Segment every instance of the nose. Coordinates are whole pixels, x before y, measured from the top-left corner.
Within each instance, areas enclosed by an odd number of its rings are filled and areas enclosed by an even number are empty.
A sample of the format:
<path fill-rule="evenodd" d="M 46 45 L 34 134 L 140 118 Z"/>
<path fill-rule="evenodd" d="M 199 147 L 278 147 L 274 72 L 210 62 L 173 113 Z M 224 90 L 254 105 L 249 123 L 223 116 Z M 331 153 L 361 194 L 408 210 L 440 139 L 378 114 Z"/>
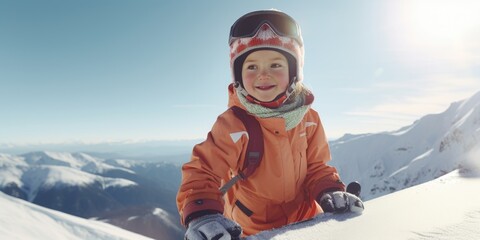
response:
<path fill-rule="evenodd" d="M 260 71 L 258 78 L 260 80 L 268 80 L 270 78 L 270 74 L 269 74 L 268 70 L 264 69 Z"/>

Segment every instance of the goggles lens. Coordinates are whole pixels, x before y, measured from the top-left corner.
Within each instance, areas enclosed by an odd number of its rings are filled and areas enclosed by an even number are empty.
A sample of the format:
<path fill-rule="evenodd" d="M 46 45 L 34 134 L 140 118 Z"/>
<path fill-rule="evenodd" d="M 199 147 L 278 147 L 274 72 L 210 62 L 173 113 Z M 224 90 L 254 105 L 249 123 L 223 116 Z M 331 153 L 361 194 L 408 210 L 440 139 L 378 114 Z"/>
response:
<path fill-rule="evenodd" d="M 272 11 L 256 11 L 243 16 L 235 22 L 232 26 L 230 31 L 229 44 L 230 44 L 235 40 L 239 38 L 249 37 L 253 37 L 261 26 L 266 23 L 280 36 L 289 37 L 295 39 L 302 46 L 302 42 L 299 28 L 294 19 L 282 12 Z"/>

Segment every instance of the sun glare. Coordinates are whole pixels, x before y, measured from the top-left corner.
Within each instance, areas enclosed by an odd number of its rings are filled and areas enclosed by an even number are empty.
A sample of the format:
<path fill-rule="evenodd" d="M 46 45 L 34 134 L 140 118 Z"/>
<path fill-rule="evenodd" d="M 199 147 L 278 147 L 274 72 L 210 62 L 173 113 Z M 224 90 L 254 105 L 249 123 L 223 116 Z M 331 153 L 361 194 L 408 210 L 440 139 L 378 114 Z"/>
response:
<path fill-rule="evenodd" d="M 419 66 L 419 63 L 440 62 L 461 67 L 466 66 L 470 66 L 473 62 L 478 61 L 478 51 L 480 47 L 480 0 L 405 0 L 403 1 L 395 1 L 389 6 L 386 24 L 387 28 L 386 35 L 390 40 L 391 45 L 391 49 L 395 49 L 398 57 L 404 64 L 414 66 Z"/>
<path fill-rule="evenodd" d="M 409 38 L 417 44 L 423 45 L 427 44 L 431 46 L 443 46 L 455 44 L 462 44 L 471 32 L 480 27 L 480 1 L 472 0 L 417 0 L 406 2 L 403 9 L 403 18 L 407 21 L 406 26 L 409 30 Z"/>

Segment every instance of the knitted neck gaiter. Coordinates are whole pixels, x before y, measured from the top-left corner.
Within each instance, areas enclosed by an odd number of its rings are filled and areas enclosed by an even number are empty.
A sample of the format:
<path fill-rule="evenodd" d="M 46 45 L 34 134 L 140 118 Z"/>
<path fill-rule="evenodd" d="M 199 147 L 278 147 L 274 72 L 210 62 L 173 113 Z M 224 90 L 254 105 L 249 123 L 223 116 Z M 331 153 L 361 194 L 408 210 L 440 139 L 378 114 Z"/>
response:
<path fill-rule="evenodd" d="M 263 118 L 284 118 L 286 123 L 286 131 L 292 129 L 300 123 L 306 113 L 309 109 L 311 105 L 304 105 L 305 101 L 306 90 L 297 95 L 293 101 L 288 101 L 284 104 L 278 108 L 273 109 L 264 107 L 258 104 L 253 103 L 247 100 L 242 92 L 241 87 L 237 87 L 236 90 L 237 95 L 240 101 L 246 108 L 248 112 L 258 117 Z"/>

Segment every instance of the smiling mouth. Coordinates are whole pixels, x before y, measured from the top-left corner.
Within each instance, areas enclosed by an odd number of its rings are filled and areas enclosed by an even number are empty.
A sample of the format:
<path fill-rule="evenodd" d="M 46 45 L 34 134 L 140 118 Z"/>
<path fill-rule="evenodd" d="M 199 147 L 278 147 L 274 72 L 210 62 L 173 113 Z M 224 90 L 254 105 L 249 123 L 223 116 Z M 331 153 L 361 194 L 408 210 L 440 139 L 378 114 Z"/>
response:
<path fill-rule="evenodd" d="M 257 86 L 256 88 L 260 90 L 269 90 L 275 87 L 275 85 L 268 85 L 266 86 Z"/>

